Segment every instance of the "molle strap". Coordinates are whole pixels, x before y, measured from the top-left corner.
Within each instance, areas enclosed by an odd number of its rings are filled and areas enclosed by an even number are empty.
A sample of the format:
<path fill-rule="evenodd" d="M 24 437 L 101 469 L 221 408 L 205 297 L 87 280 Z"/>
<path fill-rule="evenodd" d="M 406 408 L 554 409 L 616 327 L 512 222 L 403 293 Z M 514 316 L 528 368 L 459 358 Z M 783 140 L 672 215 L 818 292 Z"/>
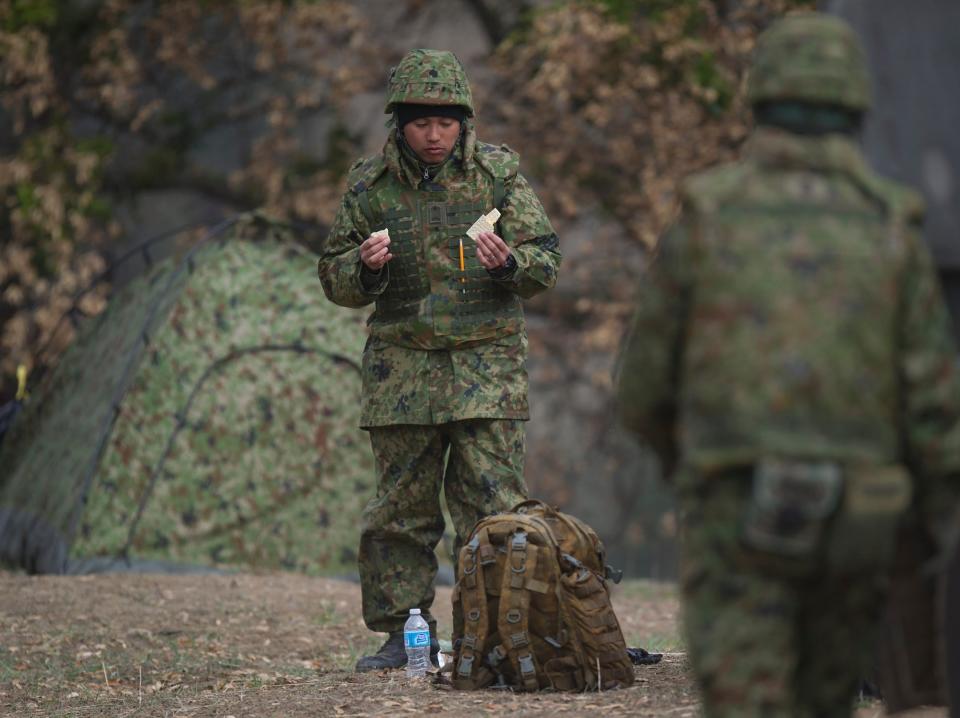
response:
<path fill-rule="evenodd" d="M 366 186 L 362 181 L 355 186 L 354 190 L 357 196 L 359 206 L 364 216 L 367 220 L 372 230 L 378 225 L 370 202 Z"/>
<path fill-rule="evenodd" d="M 493 181 L 494 199 L 494 205 L 498 210 L 502 210 L 506 194 L 505 183 L 502 177 L 496 176 Z M 499 218 L 495 226 L 497 235 L 502 235 Z"/>
<path fill-rule="evenodd" d="M 493 681 L 493 675 L 481 665 L 483 656 L 482 652 L 488 629 L 487 605 L 482 563 L 480 561 L 480 546 L 488 543 L 487 531 L 481 529 L 460 552 L 459 562 L 461 575 L 458 583 L 463 614 L 464 626 L 454 677 L 454 684 L 463 688 L 479 688 Z"/>
<path fill-rule="evenodd" d="M 528 545 L 527 533 L 521 529 L 516 531 L 510 538 L 501 591 L 498 620 L 498 630 L 522 688 L 527 691 L 535 691 L 539 689 L 536 664 L 529 634 L 529 608 L 530 594 L 524 589 L 528 565 L 528 551 L 535 548 Z"/>
<path fill-rule="evenodd" d="M 389 281 L 383 293 L 377 298 L 375 315 L 370 319 L 373 324 L 386 324 L 415 318 L 419 311 L 421 299 L 429 295 L 430 287 L 428 278 L 423 268 L 419 248 L 419 242 L 414 231 L 414 218 L 410 211 L 401 205 L 393 205 L 382 212 L 382 222 L 378 226 L 386 226 L 390 231 L 392 260 L 389 265 Z"/>
<path fill-rule="evenodd" d="M 491 544 L 487 543 L 481 545 L 479 549 L 479 558 L 481 565 L 485 566 L 496 563 L 496 549 Z"/>
<path fill-rule="evenodd" d="M 494 205 L 498 210 L 502 209 L 502 204 L 505 198 L 506 192 L 504 179 L 501 177 L 494 177 L 493 185 L 494 191 Z"/>

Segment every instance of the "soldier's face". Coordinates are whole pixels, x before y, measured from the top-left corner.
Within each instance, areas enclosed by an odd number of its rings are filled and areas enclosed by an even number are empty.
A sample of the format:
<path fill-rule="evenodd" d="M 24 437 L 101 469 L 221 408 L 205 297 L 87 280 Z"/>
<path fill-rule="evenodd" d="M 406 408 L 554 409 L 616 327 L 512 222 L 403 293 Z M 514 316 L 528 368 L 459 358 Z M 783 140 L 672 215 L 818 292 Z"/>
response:
<path fill-rule="evenodd" d="M 404 138 L 410 147 L 422 161 L 428 164 L 436 164 L 442 162 L 452 151 L 459 135 L 460 129 L 460 122 L 454 119 L 446 117 L 426 117 L 417 119 L 406 124 L 403 129 Z"/>

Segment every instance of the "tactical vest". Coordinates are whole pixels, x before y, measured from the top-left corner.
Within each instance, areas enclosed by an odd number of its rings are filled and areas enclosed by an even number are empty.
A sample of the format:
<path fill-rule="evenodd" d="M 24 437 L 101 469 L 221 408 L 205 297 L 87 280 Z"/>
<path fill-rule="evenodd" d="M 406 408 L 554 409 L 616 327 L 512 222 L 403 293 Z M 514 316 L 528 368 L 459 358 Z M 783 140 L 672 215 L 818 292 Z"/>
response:
<path fill-rule="evenodd" d="M 371 335 L 395 344 L 428 349 L 452 348 L 519 332 L 523 326 L 523 314 L 519 297 L 490 276 L 477 258 L 474 243 L 465 232 L 481 215 L 502 204 L 505 193 L 505 177 L 479 169 L 460 176 L 465 180 L 446 187 L 426 182 L 428 189 L 415 189 L 400 182 L 389 172 L 382 172 L 368 185 L 363 179 L 352 187 L 361 210 L 373 230 L 389 229 L 393 257 L 387 266 L 388 284 L 376 301 L 376 309 L 369 321 Z M 464 272 L 460 268 L 460 240 L 463 244 Z"/>

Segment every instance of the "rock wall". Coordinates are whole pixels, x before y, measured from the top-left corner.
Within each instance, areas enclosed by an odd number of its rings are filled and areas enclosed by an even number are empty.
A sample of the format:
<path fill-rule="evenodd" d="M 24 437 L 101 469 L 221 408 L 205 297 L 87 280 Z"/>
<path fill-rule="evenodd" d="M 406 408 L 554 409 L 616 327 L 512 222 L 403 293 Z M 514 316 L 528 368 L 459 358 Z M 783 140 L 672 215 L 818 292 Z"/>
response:
<path fill-rule="evenodd" d="M 890 0 L 829 0 L 826 9 L 851 23 L 865 44 L 874 78 L 875 107 L 868 116 L 863 137 L 866 154 L 877 170 L 890 177 L 907 183 L 923 193 L 928 207 L 925 234 L 940 268 L 959 337 L 960 334 L 960 156 L 960 4 L 949 0 L 917 0 L 907 3 Z"/>

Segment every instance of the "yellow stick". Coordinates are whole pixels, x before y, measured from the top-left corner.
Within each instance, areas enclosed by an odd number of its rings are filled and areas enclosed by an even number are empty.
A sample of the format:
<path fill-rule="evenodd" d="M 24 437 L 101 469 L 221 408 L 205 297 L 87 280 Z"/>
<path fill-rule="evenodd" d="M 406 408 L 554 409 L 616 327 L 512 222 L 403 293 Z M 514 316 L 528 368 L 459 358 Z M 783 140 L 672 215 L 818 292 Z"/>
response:
<path fill-rule="evenodd" d="M 22 364 L 17 366 L 16 373 L 18 387 L 15 398 L 20 401 L 26 400 L 27 396 L 27 379 L 28 371 L 26 366 Z"/>
<path fill-rule="evenodd" d="M 461 283 L 465 282 L 465 269 L 464 250 L 462 238 L 459 238 L 459 260 L 460 270 L 462 274 L 461 279 Z"/>

